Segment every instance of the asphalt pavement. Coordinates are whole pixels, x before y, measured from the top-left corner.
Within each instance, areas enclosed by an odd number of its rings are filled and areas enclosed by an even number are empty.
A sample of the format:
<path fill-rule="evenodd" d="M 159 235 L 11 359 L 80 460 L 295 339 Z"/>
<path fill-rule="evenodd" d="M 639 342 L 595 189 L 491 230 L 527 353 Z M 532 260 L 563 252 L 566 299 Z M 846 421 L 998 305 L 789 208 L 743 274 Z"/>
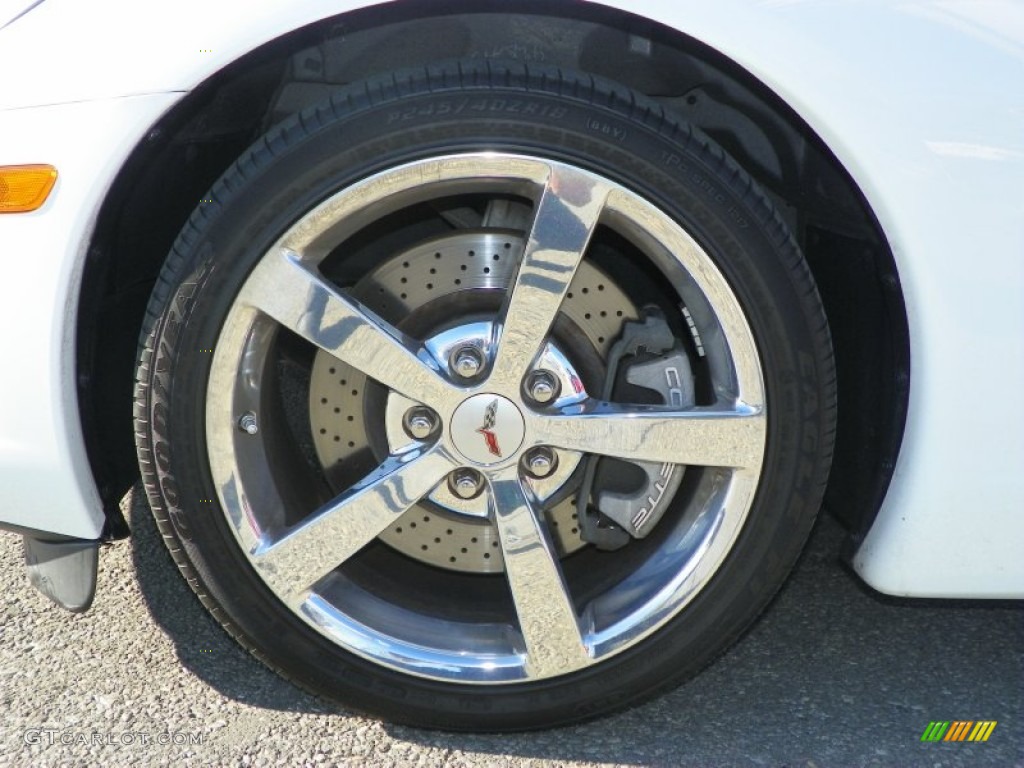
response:
<path fill-rule="evenodd" d="M 348 713 L 290 686 L 238 647 L 204 611 L 173 567 L 138 489 L 124 500 L 135 537 L 102 550 L 97 599 L 90 612 L 78 616 L 59 611 L 31 589 L 23 572 L 20 538 L 0 533 L 0 766 L 117 765 L 370 766 L 787 766 L 811 768 L 830 766 L 1024 766 L 1024 607 L 1023 603 L 898 600 L 872 593 L 839 563 L 842 528 L 826 517 L 819 524 L 798 569 L 763 618 L 734 647 L 696 679 L 660 699 L 619 715 L 576 727 L 519 735 L 455 735 L 395 726 Z M 988 720 L 997 722 L 987 742 L 921 742 L 926 727 L 936 721 Z"/>

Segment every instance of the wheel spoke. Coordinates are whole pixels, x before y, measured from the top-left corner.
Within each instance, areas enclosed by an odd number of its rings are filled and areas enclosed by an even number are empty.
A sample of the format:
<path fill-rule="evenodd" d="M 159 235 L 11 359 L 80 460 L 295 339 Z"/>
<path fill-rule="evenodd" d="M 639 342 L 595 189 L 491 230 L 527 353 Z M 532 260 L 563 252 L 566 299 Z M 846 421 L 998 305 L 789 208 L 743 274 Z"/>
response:
<path fill-rule="evenodd" d="M 654 406 L 627 406 L 589 401 L 581 406 L 571 406 L 562 415 L 536 418 L 535 430 L 538 441 L 555 447 L 638 461 L 753 469 L 760 467 L 765 443 L 766 421 L 763 409 L 741 406 L 732 409 L 698 408 L 683 411 Z"/>
<path fill-rule="evenodd" d="M 536 210 L 532 227 L 504 315 L 504 321 L 491 379 L 494 387 L 517 392 L 521 380 L 540 351 L 562 303 L 598 221 L 609 189 L 587 174 L 560 166 L 553 168 Z"/>
<path fill-rule="evenodd" d="M 421 498 L 429 493 L 455 465 L 442 450 L 435 448 L 417 456 L 393 456 L 359 483 L 315 512 L 312 516 L 272 542 L 264 542 L 253 554 L 253 561 L 263 577 L 280 595 L 299 600 L 310 586 L 352 556 L 392 524 Z"/>
<path fill-rule="evenodd" d="M 582 638 L 578 620 L 558 563 L 558 559 L 546 534 L 536 508 L 522 486 L 517 469 L 514 465 L 498 473 L 491 479 L 493 512 L 498 530 L 508 579 L 527 650 L 527 668 L 531 677 L 548 677 L 569 672 L 587 665 L 591 660 Z"/>
<path fill-rule="evenodd" d="M 283 250 L 278 254 L 266 256 L 254 271 L 239 299 L 260 310 L 308 341 L 388 387 L 412 399 L 438 407 L 454 390 L 439 374 L 427 355 L 417 356 L 419 345 L 357 302 L 343 294 L 305 266 L 294 252 Z"/>

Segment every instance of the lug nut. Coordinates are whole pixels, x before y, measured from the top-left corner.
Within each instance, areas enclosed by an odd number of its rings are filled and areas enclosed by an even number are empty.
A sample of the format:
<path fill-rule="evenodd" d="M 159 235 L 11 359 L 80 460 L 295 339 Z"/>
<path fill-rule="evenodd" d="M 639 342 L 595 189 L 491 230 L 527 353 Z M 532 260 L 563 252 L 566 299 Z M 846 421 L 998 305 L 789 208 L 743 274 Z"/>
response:
<path fill-rule="evenodd" d="M 433 433 L 437 425 L 437 420 L 436 416 L 430 409 L 423 406 L 416 406 L 407 411 L 404 418 L 404 426 L 406 431 L 409 436 L 417 440 L 425 440 Z"/>
<path fill-rule="evenodd" d="M 544 478 L 551 474 L 555 469 L 557 462 L 556 456 L 550 448 L 544 447 L 540 447 L 529 450 L 525 455 L 523 459 L 523 464 L 525 469 L 528 474 L 536 478 Z"/>
<path fill-rule="evenodd" d="M 484 361 L 484 355 L 478 347 L 471 345 L 465 345 L 455 350 L 450 357 L 450 366 L 457 375 L 463 378 L 471 378 L 477 375 L 483 367 Z"/>
<path fill-rule="evenodd" d="M 250 435 L 256 435 L 258 432 L 258 424 L 255 414 L 251 412 L 247 412 L 239 419 L 238 424 L 239 428 Z"/>
<path fill-rule="evenodd" d="M 471 499 L 479 494 L 483 487 L 483 478 L 479 473 L 472 469 L 464 468 L 454 471 L 449 477 L 449 486 L 454 494 L 463 499 Z"/>
<path fill-rule="evenodd" d="M 541 404 L 545 404 L 550 402 L 556 398 L 560 389 L 560 383 L 558 378 L 550 372 L 545 370 L 537 370 L 530 374 L 527 383 L 526 390 L 530 398 L 535 402 Z"/>

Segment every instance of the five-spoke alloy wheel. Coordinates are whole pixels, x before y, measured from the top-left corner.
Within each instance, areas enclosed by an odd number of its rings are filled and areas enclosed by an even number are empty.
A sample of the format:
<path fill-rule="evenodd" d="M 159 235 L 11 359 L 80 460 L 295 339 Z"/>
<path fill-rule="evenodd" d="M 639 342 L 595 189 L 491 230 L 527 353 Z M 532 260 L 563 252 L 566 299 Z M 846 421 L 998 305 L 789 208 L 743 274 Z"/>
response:
<path fill-rule="evenodd" d="M 625 706 L 692 675 L 737 636 L 777 589 L 802 546 L 820 500 L 831 451 L 835 396 L 827 328 L 810 276 L 790 235 L 755 185 L 715 146 L 637 94 L 579 75 L 466 63 L 359 84 L 270 133 L 229 169 L 179 237 L 152 300 L 136 398 L 140 461 L 156 518 L 192 585 L 233 635 L 293 681 L 355 707 L 407 722 L 451 728 L 511 729 L 561 724 Z"/>

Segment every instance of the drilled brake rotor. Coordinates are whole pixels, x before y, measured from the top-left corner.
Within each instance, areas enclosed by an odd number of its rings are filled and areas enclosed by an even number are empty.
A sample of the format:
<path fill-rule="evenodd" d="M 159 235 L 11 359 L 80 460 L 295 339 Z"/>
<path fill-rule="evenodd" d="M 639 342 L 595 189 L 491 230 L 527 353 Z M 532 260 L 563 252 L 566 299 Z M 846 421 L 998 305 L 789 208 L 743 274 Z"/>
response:
<path fill-rule="evenodd" d="M 466 298 L 466 308 L 480 307 L 471 299 L 508 291 L 525 243 L 520 233 L 490 229 L 464 230 L 419 245 L 383 263 L 353 287 L 351 294 L 387 321 L 404 326 L 428 305 L 438 301 Z M 372 442 L 380 446 L 385 428 L 384 407 L 367 401 L 367 376 L 321 350 L 315 357 L 310 384 L 310 419 L 316 451 L 329 479 L 337 474 L 331 470 L 370 452 Z M 496 530 L 485 516 L 469 514 L 444 502 L 444 494 L 432 494 L 379 536 L 382 541 L 407 555 L 428 564 L 457 571 L 487 573 L 505 570 Z M 637 308 L 609 277 L 585 259 L 580 265 L 561 309 L 603 361 L 626 320 L 637 319 Z M 576 520 L 575 495 L 555 494 L 547 514 L 556 548 L 563 557 L 583 546 Z M 556 351 L 571 361 L 579 352 L 568 348 Z M 338 482 L 338 493 L 352 483 Z"/>

